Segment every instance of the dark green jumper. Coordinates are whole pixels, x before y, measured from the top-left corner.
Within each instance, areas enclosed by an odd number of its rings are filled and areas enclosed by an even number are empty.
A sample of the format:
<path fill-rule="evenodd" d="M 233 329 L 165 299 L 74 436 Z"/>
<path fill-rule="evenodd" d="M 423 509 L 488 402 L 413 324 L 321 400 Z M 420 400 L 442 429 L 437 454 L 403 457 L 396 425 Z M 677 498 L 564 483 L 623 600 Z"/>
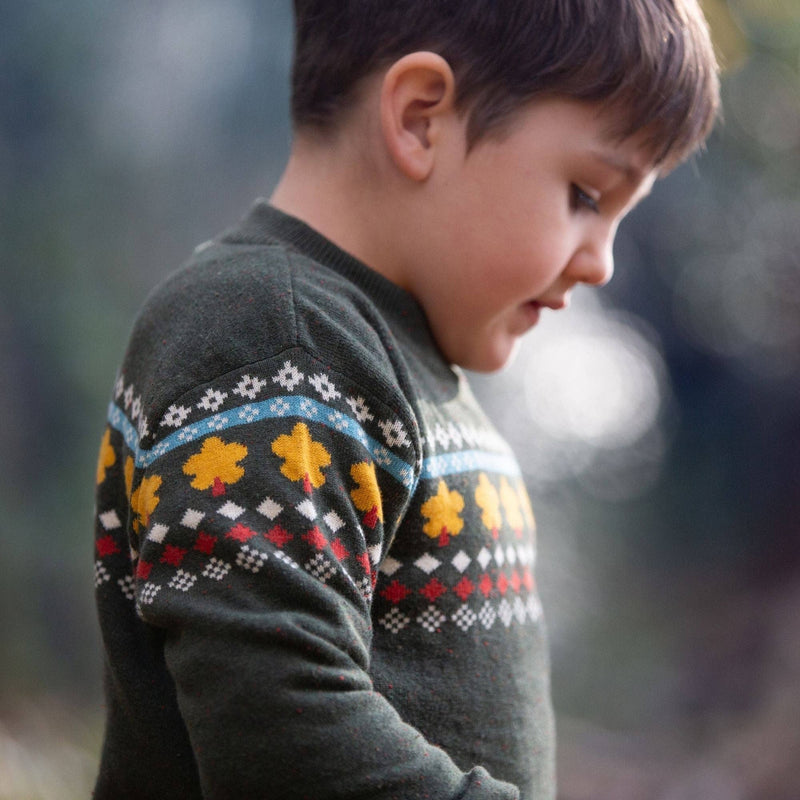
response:
<path fill-rule="evenodd" d="M 115 388 L 98 464 L 96 547 L 97 603 L 105 648 L 108 722 L 95 798 L 193 798 L 522 798 L 552 800 L 554 740 L 544 625 L 534 579 L 535 524 L 516 461 L 476 404 L 462 375 L 443 361 L 415 299 L 301 223 L 260 202 L 239 226 L 198 250 L 191 262 L 152 293 L 137 321 Z"/>

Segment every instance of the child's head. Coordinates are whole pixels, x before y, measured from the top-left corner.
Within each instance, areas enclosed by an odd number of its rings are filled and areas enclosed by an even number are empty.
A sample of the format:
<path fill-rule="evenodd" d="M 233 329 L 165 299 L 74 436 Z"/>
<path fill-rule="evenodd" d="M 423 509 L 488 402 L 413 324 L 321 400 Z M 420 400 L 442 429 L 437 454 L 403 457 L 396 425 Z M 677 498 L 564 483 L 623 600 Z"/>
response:
<path fill-rule="evenodd" d="M 536 324 L 542 308 L 564 308 L 576 284 L 601 285 L 611 278 L 613 241 L 619 222 L 649 190 L 655 178 L 685 158 L 703 142 L 716 116 L 718 101 L 717 65 L 697 0 L 297 0 L 297 43 L 293 87 L 293 115 L 299 146 L 272 201 L 300 216 L 376 270 L 413 294 L 423 307 L 439 347 L 449 362 L 489 372 L 505 364 L 520 336 Z"/>
<path fill-rule="evenodd" d="M 293 78 L 292 111 L 296 129 L 333 130 L 354 102 L 363 79 L 409 53 L 422 50 L 438 53 L 449 63 L 455 76 L 457 108 L 469 116 L 467 136 L 470 147 L 483 137 L 501 133 L 516 111 L 533 99 L 551 95 L 606 104 L 615 109 L 616 134 L 621 138 L 646 129 L 654 163 L 667 169 L 685 158 L 706 138 L 717 112 L 718 84 L 715 60 L 704 20 L 695 0 L 335 0 L 295 0 L 296 48 Z"/>

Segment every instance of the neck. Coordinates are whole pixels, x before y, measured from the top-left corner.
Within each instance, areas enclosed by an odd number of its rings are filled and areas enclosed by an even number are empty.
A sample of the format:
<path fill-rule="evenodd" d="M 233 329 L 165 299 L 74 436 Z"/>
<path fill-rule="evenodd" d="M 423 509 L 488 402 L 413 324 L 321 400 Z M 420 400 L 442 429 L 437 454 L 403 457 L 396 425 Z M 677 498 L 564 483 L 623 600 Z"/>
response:
<path fill-rule="evenodd" d="M 285 170 L 270 199 L 273 206 L 286 213 L 301 219 L 331 241 L 398 285 L 404 286 L 401 269 L 392 261 L 392 221 L 395 217 L 388 205 L 385 177 L 366 165 L 364 154 L 354 154 L 351 148 L 337 140 L 324 143 L 299 139 L 295 143 Z"/>

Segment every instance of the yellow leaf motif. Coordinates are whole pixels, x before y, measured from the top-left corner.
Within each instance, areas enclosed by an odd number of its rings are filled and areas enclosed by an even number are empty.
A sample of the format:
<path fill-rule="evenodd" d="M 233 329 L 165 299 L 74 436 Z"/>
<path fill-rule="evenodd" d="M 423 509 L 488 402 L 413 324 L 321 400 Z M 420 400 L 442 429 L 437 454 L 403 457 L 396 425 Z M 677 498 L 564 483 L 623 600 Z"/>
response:
<path fill-rule="evenodd" d="M 498 492 L 485 473 L 480 473 L 478 485 L 475 490 L 475 500 L 477 504 L 482 511 L 481 518 L 484 526 L 497 538 L 499 529 L 502 524 L 502 519 L 500 511 L 500 502 Z"/>
<path fill-rule="evenodd" d="M 133 483 L 135 467 L 134 460 L 131 456 L 128 456 L 125 463 L 124 470 L 124 474 L 126 495 L 130 500 Z"/>
<path fill-rule="evenodd" d="M 309 494 L 312 487 L 319 488 L 325 483 L 325 477 L 321 469 L 330 465 L 331 461 L 330 454 L 323 445 L 313 440 L 307 425 L 303 423 L 296 423 L 290 435 L 281 435 L 272 444 L 272 451 L 278 456 L 284 459 L 284 463 L 281 467 L 281 473 L 291 481 L 302 481 L 304 490 Z"/>
<path fill-rule="evenodd" d="M 101 443 L 97 466 L 97 484 L 99 485 L 105 481 L 107 469 L 116 464 L 116 454 L 110 442 L 111 434 L 111 430 L 107 427 L 101 441 Z"/>
<path fill-rule="evenodd" d="M 184 474 L 195 476 L 190 485 L 195 489 L 204 490 L 211 488 L 214 496 L 224 495 L 226 486 L 238 482 L 244 475 L 246 470 L 237 463 L 247 456 L 248 452 L 247 447 L 238 443 L 227 444 L 218 437 L 210 437 L 204 441 L 200 451 L 189 458 L 182 467 Z"/>
<path fill-rule="evenodd" d="M 421 507 L 421 513 L 429 520 L 423 527 L 423 532 L 433 539 L 439 539 L 440 546 L 446 546 L 449 542 L 449 537 L 457 535 L 462 531 L 464 520 L 459 516 L 464 507 L 464 500 L 461 494 L 455 490 L 450 491 L 444 481 L 440 479 L 436 494 L 428 499 Z"/>
<path fill-rule="evenodd" d="M 500 495 L 500 499 L 505 513 L 506 519 L 510 527 L 517 535 L 521 535 L 523 524 L 523 519 L 519 503 L 519 497 L 515 490 L 512 488 L 505 477 L 501 478 Z"/>
<path fill-rule="evenodd" d="M 366 514 L 363 521 L 367 527 L 374 528 L 378 521 L 383 522 L 382 500 L 374 463 L 361 462 L 353 465 L 350 472 L 352 478 L 358 484 L 358 488 L 351 490 L 350 494 L 356 508 Z"/>
<path fill-rule="evenodd" d="M 148 526 L 150 517 L 159 503 L 157 492 L 162 484 L 162 477 L 155 475 L 148 478 L 144 478 L 137 489 L 133 493 L 130 501 L 132 509 L 136 517 L 133 522 L 133 529 L 138 532 L 140 528 Z"/>
<path fill-rule="evenodd" d="M 536 530 L 536 524 L 535 517 L 527 490 L 522 480 L 520 478 L 517 488 L 520 505 L 525 520 L 531 530 Z"/>

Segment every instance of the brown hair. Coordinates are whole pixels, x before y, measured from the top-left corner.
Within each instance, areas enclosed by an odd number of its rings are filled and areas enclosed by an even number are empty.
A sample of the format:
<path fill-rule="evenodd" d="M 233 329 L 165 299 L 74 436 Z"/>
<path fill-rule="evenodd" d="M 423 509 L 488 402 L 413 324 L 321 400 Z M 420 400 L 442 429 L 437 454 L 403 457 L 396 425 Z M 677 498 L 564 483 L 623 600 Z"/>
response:
<path fill-rule="evenodd" d="M 703 142 L 713 126 L 719 106 L 717 66 L 705 21 L 696 0 L 294 0 L 296 27 L 295 56 L 292 81 L 292 115 L 295 126 L 324 132 L 334 129 L 342 113 L 353 103 L 360 80 L 412 51 L 431 50 L 448 60 L 456 78 L 457 107 L 469 114 L 468 139 L 470 147 L 485 135 L 500 134 L 517 109 L 536 97 L 550 94 L 609 104 L 620 122 L 609 134 L 622 139 L 643 130 L 655 163 L 668 168 L 683 160 Z"/>

